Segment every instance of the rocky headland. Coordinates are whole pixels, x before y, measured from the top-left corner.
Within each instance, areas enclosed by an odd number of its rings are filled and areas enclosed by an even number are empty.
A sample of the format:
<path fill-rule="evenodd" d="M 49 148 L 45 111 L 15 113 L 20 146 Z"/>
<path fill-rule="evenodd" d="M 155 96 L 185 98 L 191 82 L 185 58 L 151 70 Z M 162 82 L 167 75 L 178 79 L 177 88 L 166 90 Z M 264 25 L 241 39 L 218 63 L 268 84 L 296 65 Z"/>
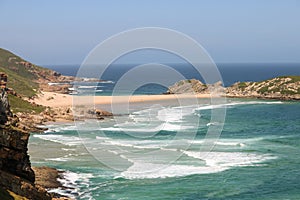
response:
<path fill-rule="evenodd" d="M 259 82 L 239 82 L 234 84 L 226 89 L 226 93 L 227 97 L 248 98 L 256 98 L 269 99 L 292 100 L 300 100 L 300 76 L 281 76 L 283 77 L 278 77 L 271 79 Z"/>
<path fill-rule="evenodd" d="M 282 76 L 259 82 L 238 82 L 226 88 L 222 86 L 220 82 L 213 84 L 205 84 L 198 80 L 194 79 L 188 80 L 184 80 L 180 81 L 169 87 L 169 88 L 166 94 L 183 94 L 187 93 L 204 94 L 209 94 L 218 93 L 218 92 L 224 96 L 234 98 L 252 98 L 269 99 L 292 100 L 300 100 L 300 76 Z"/>
<path fill-rule="evenodd" d="M 84 82 L 101 82 L 102 80 L 91 78 L 81 78 L 63 75 L 55 71 L 35 65 L 8 51 L 0 48 L 0 87 L 6 90 L 8 99 L 10 100 L 11 108 L 16 117 L 14 122 L 21 130 L 32 132 L 42 132 L 46 130 L 38 126 L 47 122 L 64 121 L 73 121 L 74 119 L 72 103 L 69 103 L 65 106 L 61 106 L 51 105 L 51 102 L 56 101 L 65 102 L 66 98 L 56 99 L 55 95 L 59 96 L 61 94 L 67 95 L 71 92 L 73 92 L 73 83 Z M 90 111 L 90 109 L 83 109 L 89 118 L 102 119 L 112 114 L 104 111 L 98 112 Z M 39 104 L 35 103 L 37 98 L 45 93 L 52 93 L 53 95 L 46 98 L 46 102 Z"/>

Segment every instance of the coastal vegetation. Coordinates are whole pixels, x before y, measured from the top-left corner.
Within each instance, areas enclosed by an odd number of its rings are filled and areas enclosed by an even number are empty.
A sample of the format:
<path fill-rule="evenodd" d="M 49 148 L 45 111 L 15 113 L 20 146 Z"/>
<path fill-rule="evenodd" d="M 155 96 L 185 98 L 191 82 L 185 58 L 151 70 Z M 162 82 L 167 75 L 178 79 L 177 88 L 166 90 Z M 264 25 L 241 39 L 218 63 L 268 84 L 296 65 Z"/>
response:
<path fill-rule="evenodd" d="M 242 82 L 236 83 L 226 89 L 226 95 L 230 97 L 263 98 L 273 99 L 294 100 L 300 100 L 300 76 L 296 76 L 282 76 L 262 81 L 258 82 Z"/>
<path fill-rule="evenodd" d="M 18 94 L 25 97 L 31 97 L 35 95 L 37 91 L 39 86 L 37 82 L 38 77 L 36 72 L 39 71 L 47 71 L 47 69 L 34 65 L 24 60 L 18 56 L 4 49 L 0 48 L 0 72 L 2 72 L 6 73 L 9 78 L 9 81 L 7 85 L 8 88 L 11 88 Z"/>
<path fill-rule="evenodd" d="M 238 82 L 226 88 L 223 87 L 221 83 L 209 84 L 205 84 L 198 80 L 193 79 L 189 80 L 180 81 L 169 87 L 167 94 L 182 94 L 186 93 L 207 94 L 211 93 L 212 90 L 216 91 L 216 89 L 221 91 L 221 88 L 223 88 L 224 93 L 227 97 L 248 98 L 260 98 L 271 99 L 294 100 L 300 100 L 300 76 L 282 76 L 258 82 Z"/>
<path fill-rule="evenodd" d="M 53 85 L 49 85 L 50 82 L 58 82 L 56 83 L 65 82 L 71 82 L 75 77 L 64 76 L 59 73 L 49 69 L 41 67 L 31 63 L 12 53 L 4 49 L 0 48 L 0 73 L 4 74 L 7 80 L 1 80 L 1 84 L 3 84 L 3 87 L 7 88 L 8 93 L 11 104 L 11 109 L 16 113 L 20 112 L 25 113 L 33 113 L 37 114 L 43 111 L 45 107 L 34 104 L 27 100 L 33 99 L 41 91 L 54 91 L 60 93 L 65 93 L 70 86 L 68 84 L 59 86 Z"/>
<path fill-rule="evenodd" d="M 33 104 L 25 100 L 20 97 L 10 94 L 8 96 L 11 108 L 11 110 L 15 113 L 21 112 L 26 113 L 33 113 L 38 114 L 45 110 L 45 107 L 40 105 Z"/>

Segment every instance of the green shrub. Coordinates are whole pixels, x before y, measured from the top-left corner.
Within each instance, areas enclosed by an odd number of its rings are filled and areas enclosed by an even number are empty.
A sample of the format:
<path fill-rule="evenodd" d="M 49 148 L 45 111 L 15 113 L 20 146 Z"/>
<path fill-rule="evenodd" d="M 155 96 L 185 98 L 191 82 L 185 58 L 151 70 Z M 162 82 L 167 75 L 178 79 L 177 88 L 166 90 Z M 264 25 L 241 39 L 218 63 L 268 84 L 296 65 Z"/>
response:
<path fill-rule="evenodd" d="M 39 113 L 43 111 L 44 111 L 45 107 L 37 105 L 34 105 L 29 102 L 22 99 L 16 96 L 12 95 L 9 94 L 8 96 L 11 109 L 14 113 L 18 112 L 33 113 L 31 112 Z"/>

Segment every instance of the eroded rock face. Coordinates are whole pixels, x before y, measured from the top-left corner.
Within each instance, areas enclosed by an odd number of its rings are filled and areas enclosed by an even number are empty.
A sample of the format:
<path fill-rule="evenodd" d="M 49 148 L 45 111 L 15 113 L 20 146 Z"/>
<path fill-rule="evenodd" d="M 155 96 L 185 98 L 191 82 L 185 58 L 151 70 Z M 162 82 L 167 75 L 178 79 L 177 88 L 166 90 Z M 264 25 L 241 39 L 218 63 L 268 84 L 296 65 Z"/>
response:
<path fill-rule="evenodd" d="M 28 198 L 29 199 L 50 200 L 51 196 L 42 188 L 35 187 L 34 183 L 35 179 L 35 175 L 31 167 L 29 156 L 27 152 L 28 150 L 27 146 L 29 137 L 29 133 L 21 130 L 13 126 L 13 123 L 9 122 L 13 120 L 11 111 L 10 110 L 7 95 L 5 88 L 0 90 L 0 110 L 1 114 L 0 125 L 0 187 L 11 191 L 17 194 Z"/>
<path fill-rule="evenodd" d="M 11 113 L 9 104 L 6 90 L 4 89 L 6 88 L 1 88 L 0 91 L 0 125 L 4 125 L 8 120 L 8 117 L 13 115 L 11 114 L 13 113 Z"/>
<path fill-rule="evenodd" d="M 10 173 L 3 171 L 0 170 L 0 186 L 17 194 L 28 199 L 35 200 L 50 200 L 52 199 L 45 189 L 41 187 L 37 187 L 29 181 Z"/>
<path fill-rule="evenodd" d="M 10 128 L 0 129 L 0 170 L 6 171 L 21 177 L 33 183 L 35 179 L 34 173 L 31 167 L 28 154 L 27 153 L 27 146 L 29 137 L 29 133 L 23 132 L 19 130 L 14 130 Z"/>

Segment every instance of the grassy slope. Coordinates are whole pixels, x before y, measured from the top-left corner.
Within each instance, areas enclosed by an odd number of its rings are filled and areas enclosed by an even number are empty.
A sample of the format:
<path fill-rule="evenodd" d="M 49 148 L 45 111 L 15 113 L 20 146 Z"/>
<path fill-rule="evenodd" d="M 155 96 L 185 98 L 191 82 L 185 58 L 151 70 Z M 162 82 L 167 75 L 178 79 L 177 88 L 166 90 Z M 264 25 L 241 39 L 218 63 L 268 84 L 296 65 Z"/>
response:
<path fill-rule="evenodd" d="M 21 112 L 29 113 L 33 112 L 38 113 L 42 112 L 45 108 L 43 106 L 33 105 L 26 101 L 20 98 L 13 95 L 9 95 L 8 97 L 12 112 L 14 113 Z"/>
<path fill-rule="evenodd" d="M 8 76 L 8 87 L 12 88 L 20 95 L 27 97 L 31 97 L 35 95 L 38 88 L 38 84 L 34 81 L 38 78 L 36 74 L 31 71 L 33 70 L 38 70 L 43 71 L 47 70 L 47 69 L 33 65 L 32 69 L 30 70 L 24 66 L 20 64 L 16 64 L 17 62 L 26 61 L 24 60 L 18 56 L 8 51 L 1 48 L 0 49 L 0 71 L 5 72 Z"/>
<path fill-rule="evenodd" d="M 17 62 L 26 61 L 18 56 L 4 49 L 0 48 L 0 72 L 5 72 L 8 76 L 8 80 L 7 87 L 11 88 L 15 91 L 20 95 L 24 97 L 31 97 L 35 95 L 37 90 L 39 86 L 35 81 L 37 79 L 37 75 L 32 71 L 34 70 L 47 71 L 47 69 L 33 65 L 31 70 L 20 64 L 16 64 Z M 28 112 L 28 113 L 33 111 L 39 113 L 45 108 L 38 106 L 32 105 L 26 101 L 22 99 L 15 96 L 9 95 L 10 105 L 11 103 L 11 109 L 15 112 Z"/>

